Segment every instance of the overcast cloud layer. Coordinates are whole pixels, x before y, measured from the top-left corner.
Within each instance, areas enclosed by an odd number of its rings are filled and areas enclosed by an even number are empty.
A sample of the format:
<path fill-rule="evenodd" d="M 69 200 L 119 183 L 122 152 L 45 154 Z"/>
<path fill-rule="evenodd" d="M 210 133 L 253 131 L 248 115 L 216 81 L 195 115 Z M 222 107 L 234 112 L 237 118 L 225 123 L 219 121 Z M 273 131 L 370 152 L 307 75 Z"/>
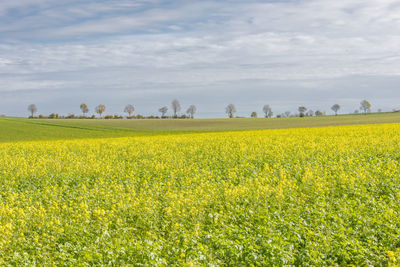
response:
<path fill-rule="evenodd" d="M 28 104 L 35 103 L 42 114 L 54 112 L 62 114 L 79 113 L 79 103 L 86 102 L 92 112 L 95 105 L 102 103 L 107 106 L 107 114 L 122 113 L 124 106 L 129 103 L 135 105 L 137 113 L 156 116 L 159 107 L 169 105 L 173 98 L 179 99 L 184 109 L 191 104 L 197 105 L 199 117 L 223 117 L 225 105 L 235 103 L 239 115 L 248 117 L 251 111 L 262 113 L 263 104 L 270 104 L 276 114 L 288 110 L 295 112 L 299 105 L 332 113 L 330 107 L 335 103 L 341 104 L 343 112 L 354 112 L 362 99 L 369 99 L 375 109 L 391 110 L 400 108 L 400 3 L 396 0 L 303 0 L 281 1 L 242 0 L 210 1 L 150 0 L 68 0 L 1 0 L 0 8 L 0 114 L 26 116 Z"/>

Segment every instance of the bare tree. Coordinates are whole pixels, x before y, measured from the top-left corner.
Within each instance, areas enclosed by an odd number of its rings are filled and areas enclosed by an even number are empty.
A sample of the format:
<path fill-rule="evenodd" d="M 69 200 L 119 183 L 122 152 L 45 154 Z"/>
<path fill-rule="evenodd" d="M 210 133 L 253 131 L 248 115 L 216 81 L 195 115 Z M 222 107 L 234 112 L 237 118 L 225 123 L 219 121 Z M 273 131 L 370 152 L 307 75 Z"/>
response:
<path fill-rule="evenodd" d="M 370 112 L 371 106 L 370 102 L 366 101 L 368 100 L 364 100 L 360 102 L 360 109 L 365 112 L 363 113 L 366 114 L 368 112 Z"/>
<path fill-rule="evenodd" d="M 100 116 L 101 118 L 101 116 L 104 112 L 106 110 L 106 106 L 102 104 L 100 104 L 95 108 L 95 112 L 99 114 Z"/>
<path fill-rule="evenodd" d="M 286 111 L 284 112 L 285 116 L 285 117 L 289 117 L 291 113 L 290 111 Z"/>
<path fill-rule="evenodd" d="M 305 113 L 307 110 L 307 108 L 303 106 L 300 106 L 298 109 L 299 112 L 301 113 Z"/>
<path fill-rule="evenodd" d="M 37 108 L 35 104 L 31 104 L 28 106 L 28 110 L 31 114 L 31 116 L 32 118 L 37 111 Z"/>
<path fill-rule="evenodd" d="M 273 114 L 271 107 L 268 105 L 264 105 L 263 110 L 264 114 L 265 112 L 265 117 L 267 118 L 271 118 Z"/>
<path fill-rule="evenodd" d="M 300 106 L 298 109 L 298 110 L 300 113 L 300 117 L 304 117 L 305 114 L 304 114 L 307 110 L 307 108 L 303 106 Z"/>
<path fill-rule="evenodd" d="M 135 110 L 134 106 L 130 104 L 129 104 L 125 106 L 124 111 L 126 114 L 127 112 L 129 116 L 131 116 Z"/>
<path fill-rule="evenodd" d="M 84 103 L 83 102 L 80 106 L 80 108 L 84 116 L 89 112 L 88 106 Z"/>
<path fill-rule="evenodd" d="M 161 107 L 158 111 L 163 115 L 160 116 L 164 117 L 168 110 L 168 107 L 167 106 L 163 106 L 165 107 Z"/>
<path fill-rule="evenodd" d="M 177 111 L 178 113 L 181 109 L 181 106 L 178 100 L 176 99 L 174 99 L 171 104 L 174 114 L 174 117 L 177 117 Z"/>
<path fill-rule="evenodd" d="M 258 116 L 257 112 L 253 111 L 251 114 L 251 118 L 257 118 Z"/>
<path fill-rule="evenodd" d="M 310 109 L 310 110 L 307 111 L 306 116 L 314 116 L 314 111 Z"/>
<path fill-rule="evenodd" d="M 190 119 L 191 118 L 193 119 L 194 117 L 194 113 L 195 115 L 197 108 L 196 110 L 196 106 L 192 105 L 190 105 L 186 112 L 186 113 L 190 115 Z"/>
<path fill-rule="evenodd" d="M 229 104 L 226 108 L 226 113 L 228 114 L 229 118 L 233 118 L 233 114 L 237 112 L 235 111 L 237 111 L 235 106 L 233 104 Z"/>
<path fill-rule="evenodd" d="M 340 108 L 341 108 L 339 104 L 334 104 L 331 108 L 335 113 L 336 116 L 338 111 Z"/>

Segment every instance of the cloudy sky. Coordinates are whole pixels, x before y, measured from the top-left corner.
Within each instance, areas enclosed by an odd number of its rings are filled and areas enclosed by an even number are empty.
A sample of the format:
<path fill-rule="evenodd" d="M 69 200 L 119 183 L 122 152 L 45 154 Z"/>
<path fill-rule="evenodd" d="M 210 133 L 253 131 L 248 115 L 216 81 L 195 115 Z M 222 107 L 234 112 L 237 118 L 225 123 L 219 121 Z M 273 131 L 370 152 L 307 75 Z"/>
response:
<path fill-rule="evenodd" d="M 138 113 L 155 116 L 159 107 L 170 104 L 175 97 L 180 101 L 184 112 L 189 104 L 196 104 L 199 117 L 225 117 L 225 106 L 230 103 L 236 104 L 239 116 L 248 116 L 252 110 L 262 113 L 262 105 L 269 104 L 277 114 L 287 110 L 295 112 L 299 105 L 332 113 L 330 107 L 335 103 L 340 103 L 343 112 L 354 112 L 362 99 L 369 99 L 374 110 L 381 109 L 385 110 L 400 109 L 400 2 L 396 0 L 223 0 L 206 0 L 202 1 L 182 0 L 0 0 L 0 114 L 28 116 L 27 105 L 36 103 L 40 113 L 79 114 L 79 103 L 86 102 L 92 111 L 97 104 L 106 104 L 108 114 L 122 113 L 125 104 L 132 103 Z"/>

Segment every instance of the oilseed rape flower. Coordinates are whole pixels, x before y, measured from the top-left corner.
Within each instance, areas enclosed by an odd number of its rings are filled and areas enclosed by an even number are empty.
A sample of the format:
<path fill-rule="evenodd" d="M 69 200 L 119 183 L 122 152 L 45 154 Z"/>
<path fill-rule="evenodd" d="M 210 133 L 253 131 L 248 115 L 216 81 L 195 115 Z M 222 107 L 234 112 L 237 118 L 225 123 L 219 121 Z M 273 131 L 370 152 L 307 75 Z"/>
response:
<path fill-rule="evenodd" d="M 0 151 L 0 265 L 19 265 L 118 265 L 137 264 L 161 266 L 174 265 L 194 266 L 205 265 L 386 265 L 397 261 L 400 241 L 400 161 L 400 124 L 355 126 L 211 133 L 201 133 L 115 138 L 1 143 Z"/>

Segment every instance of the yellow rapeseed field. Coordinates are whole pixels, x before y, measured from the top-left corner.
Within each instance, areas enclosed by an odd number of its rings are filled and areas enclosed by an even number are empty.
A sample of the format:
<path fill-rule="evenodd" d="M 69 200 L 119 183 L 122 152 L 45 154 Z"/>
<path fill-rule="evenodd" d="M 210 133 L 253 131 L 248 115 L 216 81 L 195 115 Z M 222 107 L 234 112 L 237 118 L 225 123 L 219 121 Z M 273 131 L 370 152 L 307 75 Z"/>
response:
<path fill-rule="evenodd" d="M 0 148 L 0 264 L 21 265 L 139 265 L 263 265 L 383 265 L 400 263 L 400 124 L 212 133 L 139 137 L 3 143 Z"/>

